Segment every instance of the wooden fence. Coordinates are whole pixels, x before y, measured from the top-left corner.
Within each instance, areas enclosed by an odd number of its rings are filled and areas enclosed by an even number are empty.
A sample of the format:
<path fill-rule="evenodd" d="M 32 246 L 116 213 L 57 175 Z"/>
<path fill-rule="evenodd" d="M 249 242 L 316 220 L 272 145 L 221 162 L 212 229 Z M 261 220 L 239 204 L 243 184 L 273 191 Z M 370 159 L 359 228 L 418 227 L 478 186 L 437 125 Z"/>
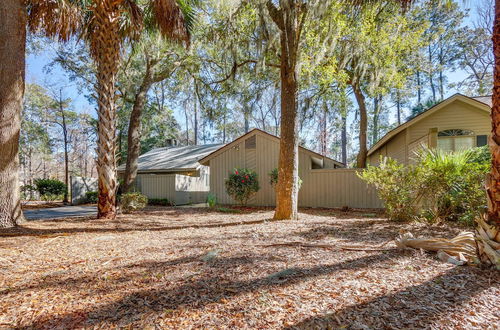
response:
<path fill-rule="evenodd" d="M 363 208 L 382 208 L 383 205 L 378 197 L 375 189 L 359 178 L 356 173 L 361 169 L 318 169 L 308 171 L 303 174 L 303 183 L 299 193 L 299 206 L 308 207 L 317 207 L 336 208 L 340 207 Z"/>

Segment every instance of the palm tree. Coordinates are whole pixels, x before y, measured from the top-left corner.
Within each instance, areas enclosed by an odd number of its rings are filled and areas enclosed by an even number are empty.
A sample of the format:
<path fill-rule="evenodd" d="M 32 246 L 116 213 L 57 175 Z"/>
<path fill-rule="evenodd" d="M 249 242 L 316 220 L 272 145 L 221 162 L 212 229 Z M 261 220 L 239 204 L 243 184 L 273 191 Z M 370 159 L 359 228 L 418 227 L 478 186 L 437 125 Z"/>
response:
<path fill-rule="evenodd" d="M 97 65 L 97 81 L 96 88 L 99 121 L 98 134 L 98 157 L 99 195 L 98 218 L 114 218 L 116 214 L 116 192 L 117 188 L 116 167 L 116 149 L 115 78 L 119 64 L 121 47 L 124 41 L 136 38 L 143 28 L 156 28 L 169 39 L 188 42 L 189 38 L 188 27 L 193 18 L 192 1 L 160 0 L 137 1 L 133 0 L 1 0 L 0 5 L 0 13 L 3 20 L 0 26 L 0 40 L 4 43 L 0 47 L 0 82 L 3 87 L 0 92 L 0 227 L 11 227 L 23 220 L 20 202 L 18 175 L 18 146 L 23 94 L 24 95 L 26 26 L 32 31 L 55 37 L 62 41 L 67 41 L 74 35 L 78 35 L 89 44 L 92 57 Z"/>
<path fill-rule="evenodd" d="M 111 219 L 116 216 L 116 193 L 118 185 L 116 173 L 116 111 L 115 107 L 116 91 L 116 77 L 120 60 L 120 51 L 124 41 L 129 38 L 136 38 L 146 23 L 148 28 L 157 27 L 163 35 L 175 40 L 188 41 L 189 37 L 185 16 L 187 7 L 181 6 L 174 0 L 159 0 L 147 1 L 147 8 L 141 8 L 136 2 L 123 0 L 96 0 L 90 5 L 91 18 L 87 22 L 84 33 L 90 45 L 91 55 L 96 63 L 97 69 L 97 84 L 96 88 L 98 105 L 98 114 L 99 118 L 97 151 L 98 185 L 99 196 L 98 203 L 98 218 L 106 218 Z"/>
<path fill-rule="evenodd" d="M 479 243 L 478 245 L 480 257 L 483 262 L 490 262 L 500 269 L 500 0 L 495 0 L 495 14 L 493 26 L 493 51 L 495 60 L 491 118 L 492 118 L 492 131 L 490 141 L 490 146 L 492 158 L 492 163 L 487 190 L 488 196 L 488 213 L 484 221 L 481 217 L 477 221 L 477 233 L 476 238 Z"/>

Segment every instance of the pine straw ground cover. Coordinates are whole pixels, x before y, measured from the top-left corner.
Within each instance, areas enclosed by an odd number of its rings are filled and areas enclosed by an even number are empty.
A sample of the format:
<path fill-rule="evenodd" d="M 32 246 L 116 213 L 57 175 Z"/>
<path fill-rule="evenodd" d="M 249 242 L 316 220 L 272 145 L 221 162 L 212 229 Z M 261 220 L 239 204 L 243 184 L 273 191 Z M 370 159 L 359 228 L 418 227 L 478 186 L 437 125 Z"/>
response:
<path fill-rule="evenodd" d="M 262 329 L 283 328 L 311 329 L 316 328 L 496 328 L 500 322 L 500 277 L 496 271 L 450 265 L 437 260 L 434 255 L 412 250 L 396 250 L 392 241 L 380 248 L 364 251 L 321 248 L 313 245 L 350 246 L 355 245 L 376 246 L 395 238 L 402 227 L 418 235 L 454 236 L 459 230 L 444 226 L 438 227 L 392 223 L 377 215 L 327 210 L 303 210 L 299 221 L 271 222 L 272 210 L 261 209 L 235 214 L 212 212 L 205 209 L 156 208 L 130 215 L 122 215 L 112 222 L 85 218 L 30 222 L 18 229 L 0 232 L 0 327 L 35 328 L 104 328 L 115 327 L 188 329 L 193 328 L 258 328 Z M 284 242 L 302 242 L 302 246 L 276 245 Z"/>

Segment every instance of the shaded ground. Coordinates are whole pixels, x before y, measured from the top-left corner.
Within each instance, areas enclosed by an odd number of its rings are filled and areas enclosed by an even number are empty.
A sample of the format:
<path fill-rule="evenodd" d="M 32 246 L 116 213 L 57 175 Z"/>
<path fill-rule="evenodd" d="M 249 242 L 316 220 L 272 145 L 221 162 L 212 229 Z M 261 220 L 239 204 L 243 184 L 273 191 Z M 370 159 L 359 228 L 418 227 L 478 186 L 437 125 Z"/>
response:
<path fill-rule="evenodd" d="M 28 209 L 23 211 L 24 215 L 27 220 L 41 220 L 63 218 L 71 217 L 92 216 L 96 217 L 97 211 L 97 207 L 88 205 L 81 205 L 77 206 L 66 206 L 60 207 L 50 208 Z"/>
<path fill-rule="evenodd" d="M 25 210 L 39 209 L 52 208 L 61 207 L 65 206 L 62 201 L 23 201 L 22 204 L 22 209 Z"/>
<path fill-rule="evenodd" d="M 344 328 L 488 328 L 500 323 L 500 283 L 498 272 L 470 267 L 455 267 L 436 260 L 434 256 L 416 251 L 397 251 L 390 242 L 384 251 L 348 251 L 307 247 L 265 247 L 270 244 L 297 241 L 310 244 L 353 245 L 376 245 L 393 239 L 400 229 L 423 235 L 454 236 L 458 230 L 445 227 L 428 227 L 416 224 L 394 224 L 372 213 L 358 212 L 345 213 L 331 210 L 304 210 L 299 221 L 268 221 L 273 213 L 269 210 L 245 211 L 241 214 L 210 212 L 204 209 L 154 208 L 141 213 L 120 216 L 116 221 L 109 222 L 81 218 L 28 223 L 20 229 L 0 231 L 0 327 L 68 328 L 83 327 L 105 328 L 119 326 L 173 328 L 282 328 L 301 329 Z"/>

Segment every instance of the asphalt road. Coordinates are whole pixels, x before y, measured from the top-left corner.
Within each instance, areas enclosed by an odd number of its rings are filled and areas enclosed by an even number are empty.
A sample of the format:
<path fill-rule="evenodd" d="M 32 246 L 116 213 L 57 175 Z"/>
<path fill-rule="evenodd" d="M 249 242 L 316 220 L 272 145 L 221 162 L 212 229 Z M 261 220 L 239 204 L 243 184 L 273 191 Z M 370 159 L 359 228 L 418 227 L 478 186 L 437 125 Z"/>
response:
<path fill-rule="evenodd" d="M 97 215 L 97 206 L 65 206 L 63 207 L 25 210 L 23 211 L 24 215 L 27 220 L 42 220 L 72 217 Z"/>

